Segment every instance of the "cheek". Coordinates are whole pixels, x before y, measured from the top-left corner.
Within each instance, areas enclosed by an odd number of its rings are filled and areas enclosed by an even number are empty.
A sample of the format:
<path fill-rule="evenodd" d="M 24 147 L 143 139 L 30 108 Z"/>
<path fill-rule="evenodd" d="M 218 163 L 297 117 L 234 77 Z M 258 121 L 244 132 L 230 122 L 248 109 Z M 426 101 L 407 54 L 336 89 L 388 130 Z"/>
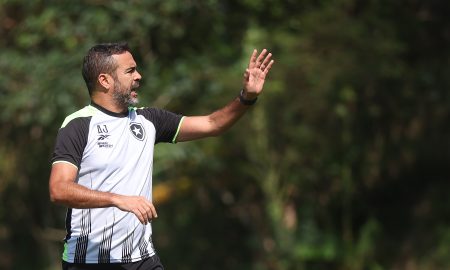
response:
<path fill-rule="evenodd" d="M 125 81 L 127 85 L 129 85 L 133 84 L 134 81 L 132 77 L 128 77 L 124 79 L 124 83 Z"/>

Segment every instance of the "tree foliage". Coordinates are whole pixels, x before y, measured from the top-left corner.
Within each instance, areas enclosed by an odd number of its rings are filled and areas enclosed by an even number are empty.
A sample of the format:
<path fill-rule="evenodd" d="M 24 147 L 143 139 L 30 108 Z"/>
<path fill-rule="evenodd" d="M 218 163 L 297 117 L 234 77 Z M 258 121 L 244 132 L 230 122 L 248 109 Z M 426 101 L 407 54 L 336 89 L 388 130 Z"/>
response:
<path fill-rule="evenodd" d="M 172 269 L 444 269 L 449 267 L 450 202 L 446 193 L 449 187 L 447 165 L 450 160 L 449 141 L 450 37 L 449 2 L 439 0 L 371 1 L 349 0 L 327 1 L 233 1 L 177 1 L 173 0 L 109 1 L 40 1 L 2 0 L 0 7 L 0 107 L 0 180 L 0 269 L 58 269 L 64 225 L 64 208 L 51 205 L 48 198 L 48 178 L 55 135 L 64 117 L 89 102 L 80 69 L 83 55 L 96 42 L 129 41 L 143 78 L 141 104 L 162 107 L 187 115 L 205 114 L 225 104 L 238 94 L 243 70 L 252 48 L 270 48 L 276 60 L 264 93 L 248 114 L 223 136 L 195 142 L 156 146 L 154 171 L 156 203 L 160 217 L 154 222 L 155 244 L 166 267 Z"/>

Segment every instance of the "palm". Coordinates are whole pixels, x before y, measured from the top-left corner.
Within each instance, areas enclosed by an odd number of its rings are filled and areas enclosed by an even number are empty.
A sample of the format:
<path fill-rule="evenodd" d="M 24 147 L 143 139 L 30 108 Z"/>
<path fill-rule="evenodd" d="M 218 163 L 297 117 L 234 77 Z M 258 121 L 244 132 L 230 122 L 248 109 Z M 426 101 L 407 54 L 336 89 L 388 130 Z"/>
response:
<path fill-rule="evenodd" d="M 248 79 L 245 83 L 244 87 L 246 88 L 249 93 L 260 93 L 263 87 L 265 80 L 266 74 L 258 68 L 255 67 L 250 70 L 249 71 L 249 75 Z"/>

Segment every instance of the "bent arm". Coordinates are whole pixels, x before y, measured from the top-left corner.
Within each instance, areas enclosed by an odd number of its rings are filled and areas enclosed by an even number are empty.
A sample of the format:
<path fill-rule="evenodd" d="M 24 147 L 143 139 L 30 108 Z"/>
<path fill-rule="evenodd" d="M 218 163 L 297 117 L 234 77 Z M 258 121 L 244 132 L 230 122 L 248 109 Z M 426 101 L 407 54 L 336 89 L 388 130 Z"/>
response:
<path fill-rule="evenodd" d="M 123 211 L 132 212 L 139 219 L 141 223 L 145 224 L 153 218 L 157 216 L 156 210 L 151 202 L 141 196 L 128 196 L 107 192 L 96 191 L 75 183 L 78 170 L 75 166 L 65 163 L 56 163 L 52 166 L 49 183 L 50 200 L 54 203 L 61 204 L 71 208 L 93 208 L 116 207 Z"/>
<path fill-rule="evenodd" d="M 75 182 L 78 170 L 75 166 L 65 163 L 57 163 L 52 166 L 49 183 L 50 200 L 55 203 L 64 205 L 71 208 L 98 208 L 115 206 L 114 200 L 117 199 L 118 195 L 106 192 L 94 191 L 76 183 Z"/>

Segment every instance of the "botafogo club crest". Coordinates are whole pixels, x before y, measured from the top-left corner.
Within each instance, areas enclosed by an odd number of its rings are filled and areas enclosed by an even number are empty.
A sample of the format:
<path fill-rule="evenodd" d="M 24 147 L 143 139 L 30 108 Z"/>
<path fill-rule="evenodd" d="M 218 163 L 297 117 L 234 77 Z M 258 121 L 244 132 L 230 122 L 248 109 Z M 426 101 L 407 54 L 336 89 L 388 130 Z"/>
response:
<path fill-rule="evenodd" d="M 145 139 L 145 131 L 142 125 L 142 124 L 134 122 L 133 122 L 131 123 L 130 124 L 130 130 L 134 137 L 139 140 L 141 141 Z"/>

